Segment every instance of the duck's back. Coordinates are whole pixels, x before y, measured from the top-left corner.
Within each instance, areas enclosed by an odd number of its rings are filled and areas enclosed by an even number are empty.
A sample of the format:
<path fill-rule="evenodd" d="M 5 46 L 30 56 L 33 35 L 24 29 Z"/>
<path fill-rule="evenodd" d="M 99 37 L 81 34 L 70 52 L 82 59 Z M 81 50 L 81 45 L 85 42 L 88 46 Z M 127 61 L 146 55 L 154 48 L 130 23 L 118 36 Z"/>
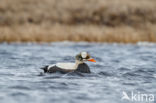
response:
<path fill-rule="evenodd" d="M 75 65 L 74 63 L 57 63 L 57 64 L 46 66 L 42 68 L 40 68 L 44 70 L 44 73 L 53 73 L 57 72 L 66 73 L 71 72 L 75 70 L 76 70 Z"/>

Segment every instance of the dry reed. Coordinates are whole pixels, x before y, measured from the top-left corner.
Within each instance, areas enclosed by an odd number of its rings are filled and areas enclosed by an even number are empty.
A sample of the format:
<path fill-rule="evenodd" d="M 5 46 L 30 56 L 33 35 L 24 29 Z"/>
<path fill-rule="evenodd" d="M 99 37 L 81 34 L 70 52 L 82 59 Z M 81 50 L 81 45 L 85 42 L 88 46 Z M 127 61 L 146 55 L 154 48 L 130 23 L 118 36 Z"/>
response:
<path fill-rule="evenodd" d="M 129 42 L 134 43 L 140 41 L 145 41 L 156 42 L 156 0 L 1 0 L 0 7 L 0 43 L 5 41 L 10 42 L 43 42 L 62 41 L 66 40 L 73 41 L 78 41 L 99 42 L 122 42 L 127 43 Z"/>
<path fill-rule="evenodd" d="M 154 28 L 149 30 L 148 28 L 144 29 L 135 29 L 131 27 L 127 26 L 113 27 L 102 26 L 88 25 L 74 25 L 74 26 L 55 24 L 57 25 L 49 25 L 51 26 L 45 25 L 34 25 L 26 24 L 28 25 L 20 26 L 8 27 L 8 26 L 0 28 L 0 41 L 3 42 L 5 41 L 10 42 L 42 42 L 61 41 L 67 40 L 72 41 L 76 41 L 76 42 L 80 41 L 97 42 L 118 42 L 118 43 L 122 42 L 127 43 L 132 42 L 130 43 L 135 43 L 139 41 L 147 41 L 156 42 L 156 28 L 155 30 L 156 25 L 154 26 L 149 26 Z"/>

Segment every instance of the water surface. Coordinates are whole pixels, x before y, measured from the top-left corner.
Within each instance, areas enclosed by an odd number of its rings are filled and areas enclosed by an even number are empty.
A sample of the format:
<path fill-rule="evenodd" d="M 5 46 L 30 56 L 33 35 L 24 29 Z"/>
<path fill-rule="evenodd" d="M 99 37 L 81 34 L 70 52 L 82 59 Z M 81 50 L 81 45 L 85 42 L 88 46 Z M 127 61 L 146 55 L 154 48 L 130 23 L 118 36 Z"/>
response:
<path fill-rule="evenodd" d="M 130 94 L 133 91 L 137 93 L 139 92 L 141 93 L 156 94 L 156 44 L 142 44 L 142 43 L 134 45 L 130 44 L 125 44 L 87 43 L 57 42 L 59 43 L 43 44 L 37 44 L 29 43 L 25 44 L 19 43 L 8 44 L 4 43 L 0 44 L 0 103 L 56 103 L 96 103 L 136 103 L 134 102 L 125 100 L 121 100 L 123 90 L 124 91 Z M 74 62 L 74 56 L 81 51 L 88 51 L 97 62 L 95 63 L 86 63 L 90 66 L 92 73 L 90 74 L 76 73 L 60 74 L 58 73 L 50 75 L 48 74 L 41 74 L 42 70 L 40 68 L 48 64 L 53 64 L 57 62 Z M 150 103 L 156 103 L 155 101 Z"/>

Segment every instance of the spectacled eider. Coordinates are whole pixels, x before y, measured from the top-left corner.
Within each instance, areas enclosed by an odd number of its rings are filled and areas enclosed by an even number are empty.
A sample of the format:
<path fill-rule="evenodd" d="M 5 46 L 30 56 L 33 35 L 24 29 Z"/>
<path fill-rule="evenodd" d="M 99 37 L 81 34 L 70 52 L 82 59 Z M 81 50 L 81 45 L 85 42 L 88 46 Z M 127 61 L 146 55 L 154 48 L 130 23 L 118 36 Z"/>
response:
<path fill-rule="evenodd" d="M 96 62 L 92 57 L 91 59 L 91 56 L 86 52 L 83 52 L 79 53 L 77 56 L 76 54 L 75 60 L 76 58 L 75 63 L 59 63 L 52 65 L 46 66 L 42 68 L 40 68 L 44 70 L 44 73 L 53 73 L 57 72 L 66 73 L 76 71 L 84 73 L 90 73 L 90 71 L 89 66 L 85 63 L 84 63 L 85 61 Z"/>

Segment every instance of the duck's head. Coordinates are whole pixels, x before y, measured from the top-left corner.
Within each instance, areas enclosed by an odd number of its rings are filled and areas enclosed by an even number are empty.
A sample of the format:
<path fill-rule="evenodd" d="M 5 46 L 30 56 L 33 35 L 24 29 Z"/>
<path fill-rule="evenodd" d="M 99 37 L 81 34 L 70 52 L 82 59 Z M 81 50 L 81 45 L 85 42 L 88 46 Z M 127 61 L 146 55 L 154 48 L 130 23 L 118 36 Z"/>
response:
<path fill-rule="evenodd" d="M 77 55 L 76 56 L 76 60 L 82 62 L 88 61 L 93 62 L 97 62 L 92 58 L 91 58 L 90 54 L 87 52 L 81 52 Z"/>

